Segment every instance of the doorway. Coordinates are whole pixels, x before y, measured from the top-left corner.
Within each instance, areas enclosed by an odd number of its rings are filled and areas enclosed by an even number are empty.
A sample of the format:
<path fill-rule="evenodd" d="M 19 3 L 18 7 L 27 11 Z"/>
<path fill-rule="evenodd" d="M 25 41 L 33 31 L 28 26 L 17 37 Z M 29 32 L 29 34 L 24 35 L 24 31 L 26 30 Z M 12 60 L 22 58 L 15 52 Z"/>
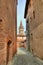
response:
<path fill-rule="evenodd" d="M 7 44 L 7 64 L 8 64 L 10 56 L 10 51 L 11 43 L 12 43 L 10 39 Z"/>

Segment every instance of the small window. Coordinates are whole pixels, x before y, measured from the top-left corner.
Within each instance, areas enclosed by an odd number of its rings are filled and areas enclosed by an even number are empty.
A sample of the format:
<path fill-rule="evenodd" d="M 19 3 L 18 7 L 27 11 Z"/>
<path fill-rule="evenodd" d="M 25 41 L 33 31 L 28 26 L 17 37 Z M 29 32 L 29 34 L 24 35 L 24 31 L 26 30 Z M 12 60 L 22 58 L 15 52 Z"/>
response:
<path fill-rule="evenodd" d="M 2 19 L 0 19 L 0 22 L 2 22 Z"/>
<path fill-rule="evenodd" d="M 33 35 L 31 32 L 31 37 Z"/>
<path fill-rule="evenodd" d="M 33 34 L 31 32 L 31 40 L 33 40 Z"/>
<path fill-rule="evenodd" d="M 35 19 L 35 11 L 33 11 L 33 16 Z"/>

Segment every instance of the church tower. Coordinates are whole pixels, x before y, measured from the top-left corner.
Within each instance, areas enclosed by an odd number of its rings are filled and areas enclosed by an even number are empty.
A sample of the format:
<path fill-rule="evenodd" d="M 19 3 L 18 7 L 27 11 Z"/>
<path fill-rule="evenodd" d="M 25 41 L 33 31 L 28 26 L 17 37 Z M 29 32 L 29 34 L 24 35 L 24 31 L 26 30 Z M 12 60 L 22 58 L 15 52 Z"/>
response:
<path fill-rule="evenodd" d="M 24 35 L 24 27 L 22 23 L 22 20 L 20 23 L 19 29 L 19 33 L 20 35 Z"/>

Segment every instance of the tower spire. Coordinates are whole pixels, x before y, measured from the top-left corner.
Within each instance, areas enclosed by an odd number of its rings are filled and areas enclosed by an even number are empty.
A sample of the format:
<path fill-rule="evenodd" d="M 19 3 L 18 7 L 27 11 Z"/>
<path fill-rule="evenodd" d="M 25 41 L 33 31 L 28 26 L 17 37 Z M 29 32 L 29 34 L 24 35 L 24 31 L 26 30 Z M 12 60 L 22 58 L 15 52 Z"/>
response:
<path fill-rule="evenodd" d="M 19 28 L 19 34 L 22 34 L 20 35 L 24 34 L 24 27 L 22 23 L 22 20 L 21 20 Z"/>

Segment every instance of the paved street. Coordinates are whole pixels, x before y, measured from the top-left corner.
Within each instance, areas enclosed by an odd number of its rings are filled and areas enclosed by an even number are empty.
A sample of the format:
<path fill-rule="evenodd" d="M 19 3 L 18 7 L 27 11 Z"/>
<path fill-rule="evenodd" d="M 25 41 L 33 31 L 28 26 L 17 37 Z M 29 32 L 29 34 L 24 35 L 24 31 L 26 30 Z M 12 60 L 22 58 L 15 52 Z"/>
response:
<path fill-rule="evenodd" d="M 38 58 L 33 56 L 30 52 L 28 52 L 23 48 L 19 48 L 17 49 L 18 51 L 14 58 L 13 59 L 12 63 L 8 64 L 11 65 L 43 65 L 43 61 L 42 61 Z"/>

